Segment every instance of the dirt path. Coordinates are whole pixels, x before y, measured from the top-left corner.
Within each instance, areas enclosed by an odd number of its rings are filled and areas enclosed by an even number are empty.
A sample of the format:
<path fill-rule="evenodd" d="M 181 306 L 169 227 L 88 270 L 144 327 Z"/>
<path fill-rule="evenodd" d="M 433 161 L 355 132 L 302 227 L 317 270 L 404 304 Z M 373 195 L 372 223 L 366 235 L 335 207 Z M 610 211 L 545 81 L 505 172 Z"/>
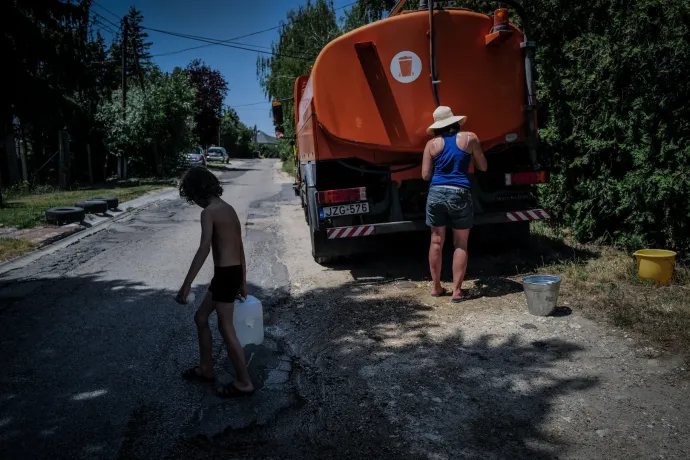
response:
<path fill-rule="evenodd" d="M 515 279 L 492 275 L 479 262 L 470 267 L 470 280 L 482 297 L 459 305 L 429 297 L 423 242 L 416 241 L 349 265 L 326 268 L 315 264 L 310 255 L 308 230 L 297 202 L 280 204 L 278 226 L 284 243 L 284 259 L 292 284 L 291 297 L 272 311 L 273 331 L 285 342 L 300 364 L 296 383 L 309 411 L 303 411 L 295 437 L 322 450 L 318 458 L 340 458 L 343 453 L 374 454 L 376 458 L 481 459 L 501 458 L 550 459 L 624 458 L 629 459 L 690 459 L 690 405 L 682 358 L 664 355 L 617 330 L 592 322 L 562 301 L 557 317 L 541 318 L 528 315 L 520 285 Z"/>

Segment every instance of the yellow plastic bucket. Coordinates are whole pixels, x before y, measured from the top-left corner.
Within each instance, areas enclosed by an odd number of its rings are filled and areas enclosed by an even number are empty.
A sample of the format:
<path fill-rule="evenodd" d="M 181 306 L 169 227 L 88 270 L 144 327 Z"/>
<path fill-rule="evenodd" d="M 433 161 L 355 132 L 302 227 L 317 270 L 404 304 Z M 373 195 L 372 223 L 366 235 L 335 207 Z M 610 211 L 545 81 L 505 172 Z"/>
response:
<path fill-rule="evenodd" d="M 638 276 L 641 281 L 654 281 L 663 285 L 668 285 L 672 278 L 675 266 L 676 253 L 668 250 L 652 249 L 644 249 L 633 253 L 637 260 L 638 268 Z"/>

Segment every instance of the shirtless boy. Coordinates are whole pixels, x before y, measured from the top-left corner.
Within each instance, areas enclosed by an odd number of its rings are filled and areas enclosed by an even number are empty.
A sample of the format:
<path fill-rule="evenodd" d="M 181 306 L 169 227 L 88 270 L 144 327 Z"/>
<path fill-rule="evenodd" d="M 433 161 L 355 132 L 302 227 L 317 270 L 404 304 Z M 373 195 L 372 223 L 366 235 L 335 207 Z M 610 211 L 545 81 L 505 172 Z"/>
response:
<path fill-rule="evenodd" d="M 228 354 L 236 373 L 236 381 L 218 389 L 218 395 L 222 397 L 239 397 L 253 394 L 254 388 L 247 369 L 243 348 L 239 342 L 233 324 L 234 300 L 247 297 L 245 257 L 241 235 L 241 224 L 234 209 L 220 198 L 223 190 L 216 176 L 203 167 L 193 167 L 183 177 L 179 189 L 181 197 L 203 208 L 201 215 L 201 241 L 188 273 L 176 298 L 178 303 L 185 304 L 193 281 L 202 267 L 211 249 L 214 261 L 214 274 L 208 293 L 195 314 L 195 322 L 197 327 L 200 353 L 200 365 L 185 371 L 183 377 L 189 380 L 210 383 L 215 381 L 213 367 L 211 330 L 208 322 L 210 314 L 215 310 L 217 314 L 219 329 L 227 346 Z"/>

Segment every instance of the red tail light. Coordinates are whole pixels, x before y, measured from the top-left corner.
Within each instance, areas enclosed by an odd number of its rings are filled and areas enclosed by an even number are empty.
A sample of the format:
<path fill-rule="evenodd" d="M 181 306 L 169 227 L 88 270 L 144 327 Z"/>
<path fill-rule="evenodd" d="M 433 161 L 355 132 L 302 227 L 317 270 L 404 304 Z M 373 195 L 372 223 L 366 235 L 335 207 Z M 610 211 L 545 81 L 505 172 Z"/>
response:
<path fill-rule="evenodd" d="M 538 171 L 536 172 L 527 172 L 523 173 L 505 174 L 505 183 L 507 186 L 516 185 L 524 185 L 546 183 L 549 181 L 549 176 L 548 172 L 544 171 Z"/>
<path fill-rule="evenodd" d="M 353 188 L 318 192 L 318 201 L 320 204 L 341 203 L 345 202 L 366 201 L 366 187 L 359 187 L 357 188 Z"/>

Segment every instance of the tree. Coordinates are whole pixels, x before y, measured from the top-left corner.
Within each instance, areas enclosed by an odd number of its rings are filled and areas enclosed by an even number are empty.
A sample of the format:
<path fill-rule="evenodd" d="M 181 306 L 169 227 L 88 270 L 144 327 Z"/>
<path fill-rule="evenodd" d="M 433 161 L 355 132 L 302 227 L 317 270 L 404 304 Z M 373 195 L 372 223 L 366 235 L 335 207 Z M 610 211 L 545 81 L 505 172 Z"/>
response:
<path fill-rule="evenodd" d="M 221 145 L 225 147 L 230 157 L 245 157 L 250 156 L 251 144 L 253 136 L 253 131 L 243 123 L 241 121 L 236 111 L 231 108 L 225 108 L 221 121 Z"/>
<path fill-rule="evenodd" d="M 196 58 L 187 66 L 186 71 L 189 76 L 191 83 L 196 90 L 196 134 L 202 145 L 207 145 L 217 143 L 224 98 L 228 90 L 226 81 L 218 70 L 213 69 Z"/>
<path fill-rule="evenodd" d="M 7 138 L 3 145 L 11 146 L 17 134 L 24 140 L 34 138 L 39 140 L 45 132 L 52 134 L 54 140 L 58 130 L 70 125 L 79 108 L 73 97 L 74 93 L 86 84 L 84 59 L 88 33 L 90 0 L 79 3 L 56 0 L 17 0 L 8 2 L 0 2 L 0 22 L 3 32 L 0 42 L 0 53 L 3 57 L 3 67 L 6 71 L 6 80 L 13 83 L 0 89 L 0 118 Z M 14 151 L 11 147 L 5 154 L 9 183 L 19 181 Z M 30 171 L 32 164 L 42 160 L 37 157 L 35 146 L 28 144 L 25 154 Z M 16 119 L 20 121 L 20 130 L 15 132 L 14 127 Z"/>
<path fill-rule="evenodd" d="M 111 98 L 99 107 L 97 118 L 104 126 L 105 141 L 110 153 L 117 156 L 127 154 L 135 171 L 140 174 L 155 174 L 162 175 L 178 166 L 185 149 L 193 145 L 194 141 L 195 90 L 186 73 L 178 68 L 170 74 L 161 72 L 154 68 L 151 72 L 144 86 L 132 85 L 128 93 L 127 108 L 127 117 L 122 117 L 122 90 L 114 91 Z"/>
<path fill-rule="evenodd" d="M 197 142 L 194 133 L 195 126 L 194 117 L 196 110 L 195 102 L 196 98 L 196 92 L 187 74 L 181 68 L 176 68 L 171 74 L 162 73 L 155 68 L 151 75 L 147 103 L 146 127 L 149 132 L 152 145 L 153 157 L 157 175 L 161 176 L 178 166 L 186 149 L 190 148 Z"/>
<path fill-rule="evenodd" d="M 143 14 L 132 5 L 126 17 L 128 30 L 128 40 L 126 44 L 127 54 L 127 64 L 126 73 L 127 77 L 135 76 L 138 78 L 146 77 L 154 68 L 151 55 L 149 51 L 152 44 L 148 39 L 148 35 L 145 31 L 142 24 L 143 20 Z M 120 76 L 122 71 L 122 46 L 124 23 L 124 18 L 121 27 L 112 43 L 110 48 L 111 70 L 114 74 Z"/>
<path fill-rule="evenodd" d="M 298 76 L 308 74 L 319 53 L 324 46 L 343 32 L 338 25 L 333 3 L 323 0 L 315 0 L 288 12 L 286 22 L 282 23 L 278 42 L 272 44 L 273 56 L 259 58 L 257 62 L 257 74 L 261 85 L 267 97 L 274 100 L 287 99 L 284 103 L 286 114 L 290 113 L 291 107 L 290 99 L 293 93 L 295 80 Z M 284 122 L 285 136 L 289 138 L 295 136 L 295 127 L 293 117 L 286 116 Z M 292 148 L 289 142 L 281 141 L 279 145 L 281 156 L 287 158 L 293 155 Z"/>

